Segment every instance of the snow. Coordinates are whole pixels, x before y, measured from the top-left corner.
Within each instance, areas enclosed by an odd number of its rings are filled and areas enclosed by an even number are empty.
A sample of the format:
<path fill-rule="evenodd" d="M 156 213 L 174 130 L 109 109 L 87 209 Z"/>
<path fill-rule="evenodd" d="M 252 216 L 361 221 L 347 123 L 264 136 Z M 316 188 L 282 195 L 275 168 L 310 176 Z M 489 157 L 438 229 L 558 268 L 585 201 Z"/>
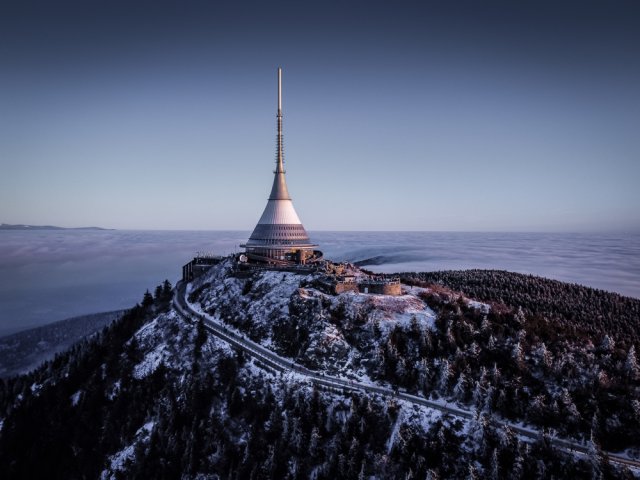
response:
<path fill-rule="evenodd" d="M 485 303 L 473 300 L 467 299 L 467 303 L 470 307 L 478 310 L 482 312 L 483 313 L 487 314 L 489 313 L 491 309 L 490 305 Z"/>
<path fill-rule="evenodd" d="M 311 288 L 300 289 L 300 297 L 306 299 L 321 298 L 330 302 L 334 310 L 341 305 L 345 307 L 347 317 L 354 318 L 364 315 L 370 328 L 375 326 L 385 338 L 397 325 L 405 330 L 409 329 L 414 319 L 421 328 L 435 329 L 436 314 L 422 300 L 406 290 L 404 295 L 394 296 L 367 294 L 359 294 L 352 292 L 346 292 L 339 295 L 328 295 Z M 344 342 L 341 332 L 330 325 L 325 328 L 325 336 L 329 339 Z M 363 372 L 357 372 L 356 375 L 365 381 L 370 382 Z"/>
<path fill-rule="evenodd" d="M 139 380 L 144 378 L 152 373 L 157 369 L 161 362 L 167 358 L 167 355 L 163 345 L 159 345 L 157 349 L 147 353 L 145 356 L 144 360 L 134 367 L 133 377 Z"/>
<path fill-rule="evenodd" d="M 420 328 L 435 329 L 436 314 L 419 296 L 425 289 L 417 288 L 405 288 L 401 296 L 374 295 L 346 292 L 339 295 L 330 295 L 309 286 L 300 287 L 302 280 L 313 281 L 314 275 L 302 276 L 291 272 L 273 271 L 258 272 L 249 280 L 240 279 L 227 275 L 229 266 L 222 264 L 188 286 L 188 291 L 204 286 L 198 302 L 189 303 L 190 307 L 207 318 L 220 322 L 231 316 L 236 322 L 240 318 L 249 318 L 251 326 L 264 326 L 268 335 L 259 342 L 265 347 L 271 344 L 271 326 L 276 319 L 289 316 L 289 305 L 295 295 L 304 302 L 318 305 L 316 330 L 311 332 L 305 353 L 318 362 L 318 371 L 329 371 L 333 376 L 367 385 L 377 385 L 367 374 L 364 366 L 360 364 L 362 354 L 345 340 L 342 331 L 328 321 L 327 303 L 331 312 L 343 308 L 346 321 L 364 320 L 363 330 L 376 326 L 384 339 L 397 326 L 408 331 L 415 321 Z M 435 419 L 443 416 L 438 410 L 424 406 L 413 408 L 413 403 L 402 401 L 402 414 L 395 431 L 403 421 L 411 421 L 426 430 Z M 280 377 L 289 384 L 293 382 L 309 385 L 309 379 L 300 373 L 290 372 Z M 260 369 L 255 362 L 248 362 L 245 366 L 248 374 L 256 375 Z M 443 400 L 436 402 L 444 407 L 456 409 Z M 391 449 L 395 440 L 392 435 L 387 448 Z M 229 326 L 228 331 L 238 331 Z M 152 364 L 155 356 L 147 361 Z M 239 322 L 244 330 L 245 324 Z M 479 309 L 483 304 L 477 303 Z M 214 312 L 210 316 L 207 311 Z"/>
<path fill-rule="evenodd" d="M 195 335 L 194 329 L 187 326 L 179 315 L 172 311 L 160 315 L 137 331 L 134 336 L 144 354 L 144 358 L 133 369 L 133 378 L 142 379 L 153 373 L 161 363 L 177 368 L 188 360 L 181 352 L 187 346 L 192 349 L 193 339 L 189 337 Z M 184 328 L 177 328 L 175 336 L 169 332 L 172 325 Z M 117 394 L 116 386 L 114 386 L 114 394 Z"/>
<path fill-rule="evenodd" d="M 309 308 L 311 323 L 309 339 L 306 346 L 305 360 L 317 360 L 317 372 L 330 372 L 334 376 L 369 385 L 380 385 L 371 380 L 360 362 L 367 353 L 352 347 L 345 339 L 344 330 L 329 322 L 330 315 L 340 309 L 341 315 L 338 321 L 344 321 L 348 328 L 359 329 L 364 332 L 374 327 L 382 333 L 375 341 L 384 341 L 392 330 L 398 326 L 407 331 L 416 323 L 421 328 L 435 329 L 436 314 L 419 296 L 427 289 L 403 287 L 401 296 L 372 295 L 347 292 L 338 295 L 329 295 L 308 285 L 316 276 L 277 271 L 262 271 L 245 280 L 228 275 L 230 265 L 223 263 L 187 286 L 188 293 L 203 288 L 197 301 L 189 304 L 192 309 L 217 322 L 233 319 L 240 329 L 246 331 L 257 326 L 263 327 L 266 334 L 260 341 L 261 346 L 272 346 L 271 334 L 273 322 L 289 317 L 289 305 Z M 409 423 L 427 432 L 439 418 L 450 418 L 435 407 L 439 405 L 460 417 L 450 421 L 460 422 L 463 434 L 468 433 L 476 420 L 469 417 L 471 413 L 466 406 L 457 407 L 443 399 L 430 401 L 435 403 L 434 407 L 420 406 L 402 399 L 397 399 L 400 409 L 390 437 L 387 441 L 387 450 L 391 452 L 403 424 Z M 297 385 L 309 390 L 311 384 L 308 377 L 295 371 L 276 376 L 259 367 L 260 363 L 254 360 L 246 363 L 241 370 L 242 375 L 263 377 L 268 374 L 273 383 L 283 382 L 290 386 Z M 149 350 L 139 365 L 140 374 L 155 369 L 165 352 L 161 345 Z M 518 438 L 527 441 L 527 435 L 538 435 L 538 430 L 519 424 L 510 424 Z M 236 354 L 227 344 L 210 336 L 203 348 L 216 349 L 225 345 L 224 354 Z M 469 306 L 484 313 L 490 312 L 491 305 L 462 297 Z M 424 401 L 424 397 L 410 395 L 409 400 Z M 244 334 L 231 326 L 227 326 L 228 330 Z M 349 412 L 345 411 L 343 417 L 348 418 Z"/>
<path fill-rule="evenodd" d="M 118 394 L 120 390 L 120 386 L 121 384 L 120 380 L 118 380 L 113 384 L 111 392 L 108 393 L 107 396 L 109 400 L 113 400 Z"/>
<path fill-rule="evenodd" d="M 436 316 L 435 312 L 431 309 L 419 298 L 412 294 L 408 294 L 397 296 L 379 295 L 371 294 L 365 295 L 347 292 L 334 297 L 337 302 L 344 301 L 348 310 L 353 316 L 359 311 L 368 311 L 367 319 L 371 323 L 379 322 L 379 327 L 386 332 L 398 325 L 408 329 L 414 317 L 422 327 L 433 329 Z"/>
<path fill-rule="evenodd" d="M 402 425 L 412 425 L 420 429 L 426 433 L 436 421 L 444 416 L 442 412 L 425 406 L 419 406 L 399 399 L 400 408 L 395 422 L 393 426 L 392 431 L 387 441 L 387 454 L 390 454 L 397 439 L 399 430 Z"/>
<path fill-rule="evenodd" d="M 80 390 L 79 390 L 73 394 L 70 398 L 71 398 L 71 403 L 73 407 L 77 406 L 79 402 L 82 395 L 82 391 Z"/>
<path fill-rule="evenodd" d="M 135 443 L 126 447 L 111 457 L 111 464 L 110 469 L 112 472 L 123 471 L 127 461 L 133 461 L 134 455 Z M 106 470 L 102 472 L 101 479 L 104 480 L 109 479 L 109 480 L 117 478 L 115 474 L 111 473 L 110 475 Z"/>
<path fill-rule="evenodd" d="M 119 477 L 118 472 L 123 471 L 127 463 L 134 460 L 136 446 L 141 443 L 147 443 L 153 430 L 154 425 L 154 421 L 148 421 L 141 427 L 137 431 L 134 439 L 132 443 L 110 457 L 110 467 L 102 472 L 101 476 L 101 480 L 114 480 Z"/>
<path fill-rule="evenodd" d="M 417 295 L 418 294 L 427 293 L 431 291 L 431 289 L 427 288 L 409 285 L 402 285 L 402 292 L 405 294 Z"/>
<path fill-rule="evenodd" d="M 396 297 L 379 295 L 359 295 L 348 292 L 337 296 L 329 295 L 310 287 L 300 288 L 301 277 L 293 273 L 272 272 L 261 272 L 251 286 L 251 291 L 261 292 L 261 296 L 253 298 L 248 308 L 256 310 L 253 319 L 254 323 L 271 322 L 275 311 L 277 315 L 288 315 L 288 307 L 291 296 L 297 294 L 303 300 L 316 300 L 327 301 L 335 308 L 342 302 L 347 310 L 347 315 L 355 316 L 363 311 L 368 311 L 368 324 L 375 322 L 384 330 L 392 329 L 396 325 L 409 329 L 414 318 L 423 328 L 434 328 L 435 313 L 420 299 L 410 293 Z M 339 361 L 345 365 L 336 376 L 363 384 L 376 385 L 358 363 L 360 353 L 346 342 L 341 332 L 336 326 L 324 321 L 324 316 L 320 313 L 319 320 L 322 325 L 318 335 L 310 338 L 308 350 L 328 350 L 327 361 L 335 360 L 336 348 L 340 351 L 339 345 L 344 347 L 347 356 Z M 436 419 L 442 417 L 442 413 L 436 409 L 423 406 L 418 407 L 401 399 L 400 416 L 394 427 L 394 433 L 388 441 L 389 451 L 393 446 L 398 429 L 404 423 L 411 422 L 426 431 Z M 221 301 L 234 302 L 232 296 L 238 294 L 242 285 L 238 280 L 238 284 L 221 279 L 200 297 L 208 308 L 214 307 Z M 283 382 L 289 385 L 304 385 L 308 391 L 311 385 L 309 378 L 299 373 L 290 371 L 279 376 L 269 374 L 274 381 Z M 258 375 L 264 377 L 265 372 L 255 360 L 246 363 L 241 371 L 243 375 Z M 341 409 L 335 414 L 345 422 L 350 414 L 339 395 L 336 405 Z M 191 308 L 210 319 L 222 321 L 217 313 L 212 316 L 204 312 L 199 303 L 190 304 Z M 228 331 L 236 331 L 233 327 L 228 327 Z M 233 315 L 243 313 L 233 310 Z M 260 344 L 264 345 L 269 342 L 263 340 Z M 448 402 L 442 401 L 443 407 Z"/>
<path fill-rule="evenodd" d="M 138 435 L 143 432 L 145 432 L 148 437 L 152 431 L 155 423 L 154 421 L 150 421 L 146 423 L 137 431 L 136 435 Z"/>
<path fill-rule="evenodd" d="M 393 426 L 392 431 L 388 440 L 387 441 L 387 454 L 390 454 L 397 437 L 398 431 L 402 423 L 404 415 L 404 408 L 399 413 Z"/>
<path fill-rule="evenodd" d="M 297 291 L 302 277 L 296 273 L 284 272 L 267 271 L 262 274 L 260 279 L 254 283 L 252 290 L 260 291 L 264 290 L 270 293 L 257 298 L 250 303 L 247 312 L 251 317 L 255 325 L 271 324 L 274 315 L 289 315 L 289 310 L 288 306 L 291 295 Z"/>
<path fill-rule="evenodd" d="M 197 280 L 191 288 L 196 288 L 208 281 L 211 285 L 207 288 L 205 295 L 201 295 L 201 304 L 188 304 L 195 310 L 202 313 L 211 311 L 212 315 L 207 317 L 217 321 L 225 321 L 227 312 L 231 311 L 235 321 L 243 325 L 248 329 L 270 333 L 270 327 L 279 318 L 289 316 L 289 304 L 291 296 L 298 291 L 300 282 L 304 280 L 310 280 L 312 276 L 290 272 L 274 271 L 263 271 L 255 274 L 253 281 L 246 295 L 241 294 L 247 285 L 244 280 L 238 279 L 227 275 L 230 264 L 223 263 L 216 268 L 211 269 L 209 273 Z M 272 345 L 268 334 L 262 341 L 262 345 L 268 347 Z"/>
<path fill-rule="evenodd" d="M 233 310 L 234 319 L 240 323 L 248 322 L 254 328 L 261 328 L 269 332 L 272 324 L 280 317 L 286 317 L 289 313 L 289 304 L 294 294 L 305 300 L 316 298 L 329 301 L 335 307 L 340 303 L 344 303 L 349 313 L 353 316 L 360 312 L 369 313 L 368 319 L 371 323 L 378 321 L 383 329 L 390 329 L 397 325 L 407 328 L 414 317 L 422 327 L 433 328 L 436 315 L 417 295 L 424 289 L 417 288 L 405 289 L 405 294 L 400 296 L 375 295 L 346 292 L 339 295 L 328 295 L 310 287 L 300 288 L 302 282 L 313 280 L 318 274 L 301 275 L 297 273 L 277 271 L 262 271 L 254 275 L 252 284 L 248 284 L 243 280 L 228 276 L 230 265 L 224 262 L 216 268 L 211 269 L 209 273 L 187 287 L 189 292 L 200 286 L 206 286 L 205 295 L 201 295 L 202 307 L 200 311 L 213 311 L 215 320 L 225 320 L 224 316 L 229 309 Z M 271 339 L 267 336 L 262 344 L 268 347 L 271 343 Z M 246 295 L 241 294 L 248 287 Z"/>
<path fill-rule="evenodd" d="M 228 261 L 224 261 L 187 286 L 187 292 L 198 291 L 198 299 L 192 303 L 186 298 L 189 307 L 199 314 L 212 321 L 226 323 L 228 331 L 244 336 L 249 332 L 256 334 L 262 347 L 274 349 L 272 326 L 280 320 L 289 321 L 289 306 L 293 302 L 311 310 L 312 320 L 306 327 L 309 331 L 308 341 L 300 357 L 320 371 L 326 371 L 338 377 L 370 385 L 375 385 L 367 373 L 365 366 L 373 360 L 365 358 L 366 353 L 352 347 L 346 340 L 342 331 L 328 321 L 336 310 L 343 310 L 346 321 L 355 322 L 364 333 L 386 336 L 397 326 L 408 331 L 416 322 L 420 329 L 434 329 L 436 315 L 418 295 L 426 290 L 418 287 L 403 289 L 403 295 L 395 296 L 347 292 L 337 295 L 331 295 L 310 286 L 320 274 L 306 274 L 269 270 L 257 271 L 248 280 L 230 275 L 232 264 Z M 139 367 L 139 375 L 153 369 L 160 355 L 149 355 Z M 358 270 L 350 273 L 364 274 Z"/>

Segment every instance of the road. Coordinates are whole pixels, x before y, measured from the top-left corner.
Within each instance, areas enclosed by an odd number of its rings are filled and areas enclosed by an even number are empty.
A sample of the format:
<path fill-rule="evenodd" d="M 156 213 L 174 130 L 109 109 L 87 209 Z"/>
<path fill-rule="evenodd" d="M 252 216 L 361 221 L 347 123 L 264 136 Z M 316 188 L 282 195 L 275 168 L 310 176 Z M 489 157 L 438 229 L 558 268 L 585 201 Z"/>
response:
<path fill-rule="evenodd" d="M 178 282 L 174 293 L 173 304 L 177 312 L 185 319 L 192 322 L 198 319 L 202 319 L 207 330 L 219 338 L 255 358 L 265 365 L 277 371 L 285 373 L 292 372 L 306 378 L 315 384 L 332 389 L 372 393 L 405 401 L 415 405 L 424 406 L 464 419 L 472 419 L 477 414 L 473 411 L 462 409 L 447 402 L 440 402 L 393 390 L 393 389 L 330 376 L 310 370 L 286 358 L 279 356 L 272 351 L 252 341 L 245 336 L 222 323 L 215 320 L 192 309 L 185 299 L 186 285 L 182 282 Z M 551 437 L 552 444 L 564 451 L 576 455 L 588 456 L 588 449 L 586 445 L 557 437 Z M 498 426 L 507 426 L 522 437 L 534 440 L 541 438 L 541 432 L 530 428 L 526 428 L 506 421 L 493 418 L 492 421 Z M 640 461 L 633 460 L 610 452 L 604 452 L 607 456 L 609 461 L 619 465 L 625 465 L 633 468 L 636 475 L 640 474 Z"/>

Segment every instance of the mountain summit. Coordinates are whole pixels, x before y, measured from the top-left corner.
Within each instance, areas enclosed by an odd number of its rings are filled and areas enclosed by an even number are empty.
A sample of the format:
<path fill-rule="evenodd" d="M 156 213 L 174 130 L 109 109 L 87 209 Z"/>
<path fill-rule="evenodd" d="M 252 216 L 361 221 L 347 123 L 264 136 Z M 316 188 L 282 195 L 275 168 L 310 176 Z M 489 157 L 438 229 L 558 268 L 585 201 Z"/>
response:
<path fill-rule="evenodd" d="M 438 283 L 417 275 L 405 276 L 401 294 L 392 296 L 348 291 L 338 294 L 329 287 L 326 273 L 258 269 L 250 273 L 236 271 L 233 259 L 225 259 L 189 284 L 180 284 L 174 292 L 160 289 L 92 339 L 86 340 L 30 374 L 1 383 L 0 476 L 4 478 L 183 478 L 187 479 L 308 478 L 632 478 L 640 435 L 639 375 L 634 343 L 616 332 L 602 336 L 574 318 L 559 321 L 507 303 L 518 295 L 541 296 L 542 278 L 494 273 L 495 278 L 510 278 L 503 301 L 479 301 L 459 292 L 472 282 L 453 272 Z M 603 315 L 613 310 L 614 296 L 584 288 L 579 301 Z M 556 290 L 567 305 L 577 300 L 568 285 Z M 347 266 L 355 277 L 368 275 L 356 267 Z M 463 288 L 451 290 L 456 278 Z"/>

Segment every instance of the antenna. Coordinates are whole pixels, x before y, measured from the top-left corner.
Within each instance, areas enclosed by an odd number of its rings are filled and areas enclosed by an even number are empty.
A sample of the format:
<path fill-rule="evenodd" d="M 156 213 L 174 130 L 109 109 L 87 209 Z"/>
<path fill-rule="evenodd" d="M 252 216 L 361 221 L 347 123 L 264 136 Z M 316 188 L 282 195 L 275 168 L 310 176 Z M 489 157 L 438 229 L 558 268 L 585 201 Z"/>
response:
<path fill-rule="evenodd" d="M 281 86 L 282 84 L 282 70 L 279 66 L 278 71 L 278 111 L 281 112 L 282 106 L 281 102 L 282 90 Z"/>
<path fill-rule="evenodd" d="M 284 159 L 282 107 L 282 70 L 279 66 L 277 70 L 278 78 L 278 98 L 277 121 L 276 155 L 276 165 L 274 181 L 269 199 L 283 199 L 290 200 L 290 199 L 285 180 Z"/>
<path fill-rule="evenodd" d="M 277 71 L 278 75 L 278 99 L 277 122 L 277 162 L 276 173 L 284 173 L 283 160 L 283 143 L 282 110 L 282 69 L 279 67 Z"/>

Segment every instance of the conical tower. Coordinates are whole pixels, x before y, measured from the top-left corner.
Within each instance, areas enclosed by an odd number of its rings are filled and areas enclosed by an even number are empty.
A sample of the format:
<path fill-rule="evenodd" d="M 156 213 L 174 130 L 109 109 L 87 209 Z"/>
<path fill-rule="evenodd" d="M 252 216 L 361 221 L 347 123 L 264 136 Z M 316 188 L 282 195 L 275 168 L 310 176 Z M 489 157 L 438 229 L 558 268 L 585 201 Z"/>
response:
<path fill-rule="evenodd" d="M 321 253 L 313 249 L 318 246 L 312 243 L 296 212 L 289 194 L 285 178 L 283 144 L 282 85 L 282 69 L 278 68 L 277 141 L 276 168 L 270 195 L 266 206 L 256 226 L 247 243 L 240 246 L 245 247 L 248 259 L 253 261 L 277 264 L 299 263 L 303 264 L 321 258 Z"/>

